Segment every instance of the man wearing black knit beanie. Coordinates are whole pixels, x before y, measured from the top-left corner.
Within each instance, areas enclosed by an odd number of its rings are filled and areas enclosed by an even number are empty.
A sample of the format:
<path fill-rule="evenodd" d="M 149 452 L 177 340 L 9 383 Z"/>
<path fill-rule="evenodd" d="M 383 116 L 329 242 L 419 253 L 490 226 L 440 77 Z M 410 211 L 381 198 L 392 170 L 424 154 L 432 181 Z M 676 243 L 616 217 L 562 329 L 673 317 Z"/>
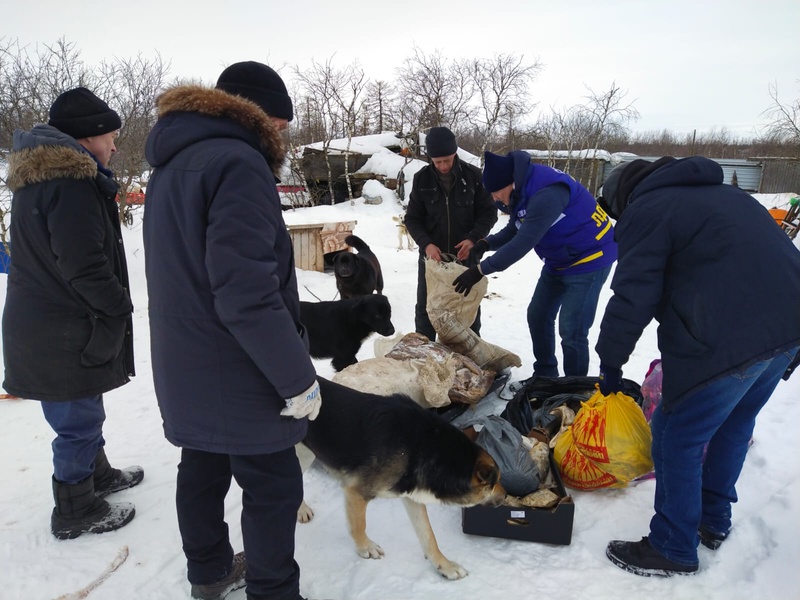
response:
<path fill-rule="evenodd" d="M 302 475 L 294 446 L 306 436 L 307 420 L 317 418 L 321 397 L 305 331 L 300 322 L 299 301 L 292 245 L 283 217 L 275 180 L 287 153 L 280 133 L 294 116 L 292 102 L 281 76 L 265 64 L 248 61 L 232 64 L 220 74 L 215 88 L 187 85 L 168 90 L 157 100 L 158 120 L 147 140 L 146 157 L 154 169 L 150 180 L 144 218 L 144 240 L 154 382 L 166 438 L 181 449 L 176 492 L 177 515 L 192 597 L 216 600 L 245 585 L 248 600 L 298 600 L 300 570 L 294 558 L 295 527 L 302 498 Z M 233 554 L 223 505 L 233 477 L 244 492 L 241 519 L 244 552 Z"/>
<path fill-rule="evenodd" d="M 44 417 L 57 435 L 53 443 L 53 490 L 55 505 L 51 515 L 51 534 L 60 539 L 70 539 L 86 533 L 101 533 L 118 529 L 128 523 L 136 514 L 132 503 L 108 503 L 103 497 L 138 484 L 145 474 L 140 466 L 112 469 L 105 454 L 103 428 L 105 417 L 103 394 L 124 385 L 134 373 L 131 298 L 116 197 L 118 186 L 108 168 L 121 122 L 119 115 L 87 88 L 79 87 L 62 93 L 51 105 L 49 123 L 34 126 L 31 131 L 16 130 L 8 164 L 8 187 L 13 191 L 11 229 L 13 257 L 3 318 L 4 388 L 13 395 L 41 401 Z"/>
<path fill-rule="evenodd" d="M 478 241 L 487 236 L 497 220 L 497 213 L 490 195 L 482 185 L 480 168 L 458 159 L 456 137 L 448 127 L 432 127 L 425 138 L 425 145 L 430 164 L 415 174 L 405 219 L 406 228 L 420 248 L 418 271 L 417 300 L 415 308 L 415 331 L 434 341 L 436 332 L 427 313 L 427 287 L 425 278 L 426 260 L 442 261 L 444 254 L 449 254 L 469 267 L 474 264 L 475 253 L 470 252 Z M 480 308 L 471 328 L 477 335 L 480 331 Z"/>

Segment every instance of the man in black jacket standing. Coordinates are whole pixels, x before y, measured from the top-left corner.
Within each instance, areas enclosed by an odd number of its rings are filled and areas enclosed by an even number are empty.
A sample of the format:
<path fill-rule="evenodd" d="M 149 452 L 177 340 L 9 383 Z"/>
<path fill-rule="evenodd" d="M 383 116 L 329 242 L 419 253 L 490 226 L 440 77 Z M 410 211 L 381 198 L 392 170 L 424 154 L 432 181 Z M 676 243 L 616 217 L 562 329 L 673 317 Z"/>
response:
<path fill-rule="evenodd" d="M 415 331 L 434 341 L 436 333 L 427 313 L 427 287 L 425 277 L 425 259 L 441 261 L 443 252 L 454 256 L 469 267 L 470 251 L 477 241 L 487 236 L 497 220 L 497 211 L 490 195 L 484 188 L 480 169 L 461 161 L 457 155 L 458 146 L 453 132 L 446 127 L 433 127 L 426 136 L 426 152 L 432 162 L 415 174 L 405 219 L 406 228 L 420 248 L 418 272 L 417 300 L 415 308 Z M 480 331 L 480 310 L 471 328 L 477 335 Z"/>
<path fill-rule="evenodd" d="M 84 533 L 102 533 L 121 528 L 135 516 L 134 505 L 127 503 L 110 504 L 102 497 L 139 484 L 145 474 L 140 466 L 112 469 L 105 454 L 103 393 L 124 385 L 134 373 L 131 296 L 116 197 L 118 186 L 107 166 L 116 149 L 114 140 L 122 123 L 117 113 L 89 90 L 81 87 L 62 93 L 51 106 L 49 123 L 37 125 L 30 131 L 16 130 L 9 159 L 8 186 L 13 192 L 10 234 L 13 252 L 2 324 L 5 373 L 4 389 L 17 396 L 41 401 L 45 418 L 58 436 L 52 442 L 54 470 L 52 481 L 55 505 L 51 518 L 51 531 L 58 539 L 72 539 Z"/>
<path fill-rule="evenodd" d="M 656 318 L 663 371 L 662 401 L 651 418 L 656 485 L 654 509 L 649 535 L 638 542 L 611 541 L 606 554 L 615 565 L 641 576 L 687 574 L 698 571 L 697 542 L 715 550 L 731 532 L 731 504 L 737 501 L 736 486 L 758 414 L 780 381 L 790 375 L 800 344 L 800 253 L 756 199 L 735 187 L 723 184 L 722 167 L 707 158 L 695 157 L 677 160 L 666 156 L 653 164 L 639 159 L 615 169 L 604 184 L 599 202 L 616 222 L 619 259 L 612 283 L 614 294 L 607 305 L 596 347 L 600 360 L 600 389 L 605 395 L 620 390 L 622 371 L 647 323 Z"/>

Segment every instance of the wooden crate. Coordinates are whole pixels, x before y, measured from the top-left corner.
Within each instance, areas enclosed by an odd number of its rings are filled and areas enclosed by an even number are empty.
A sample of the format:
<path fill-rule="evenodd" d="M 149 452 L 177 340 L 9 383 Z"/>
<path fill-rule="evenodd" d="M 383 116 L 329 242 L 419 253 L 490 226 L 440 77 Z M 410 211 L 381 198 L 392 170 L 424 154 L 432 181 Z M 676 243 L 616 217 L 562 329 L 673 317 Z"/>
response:
<path fill-rule="evenodd" d="M 324 271 L 324 254 L 341 250 L 345 250 L 349 247 L 344 243 L 344 239 L 351 234 L 357 222 L 353 221 L 309 224 L 297 224 L 287 226 L 293 243 L 295 266 L 303 270 Z"/>

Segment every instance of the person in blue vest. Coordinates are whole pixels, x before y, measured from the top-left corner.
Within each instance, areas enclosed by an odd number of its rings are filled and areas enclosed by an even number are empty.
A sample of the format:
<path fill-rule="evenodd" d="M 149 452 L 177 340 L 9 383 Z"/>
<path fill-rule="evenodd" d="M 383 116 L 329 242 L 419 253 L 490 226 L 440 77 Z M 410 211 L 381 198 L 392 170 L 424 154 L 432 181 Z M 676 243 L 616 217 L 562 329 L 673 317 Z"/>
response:
<path fill-rule="evenodd" d="M 607 215 L 587 189 L 568 175 L 551 167 L 531 163 L 530 155 L 523 151 L 513 151 L 504 156 L 485 151 L 483 181 L 499 210 L 510 215 L 509 223 L 500 231 L 477 242 L 472 250 L 474 259 L 480 260 L 488 249 L 496 252 L 459 276 L 453 283 L 457 292 L 467 294 L 482 277 L 507 269 L 533 249 L 545 263 L 527 311 L 527 317 L 534 353 L 533 375 L 545 377 L 559 377 L 555 347 L 555 320 L 558 312 L 564 374 L 568 376 L 584 376 L 588 374 L 589 360 L 588 332 L 593 322 L 601 289 L 617 256 L 612 225 Z"/>
<path fill-rule="evenodd" d="M 619 244 L 619 261 L 611 286 L 614 293 L 605 310 L 596 347 L 600 362 L 600 391 L 607 395 L 622 389 L 622 370 L 646 326 L 656 319 L 663 374 L 662 399 L 651 420 L 656 481 L 654 509 L 648 536 L 638 541 L 611 541 L 605 553 L 614 564 L 634 574 L 645 576 L 687 575 L 698 571 L 698 543 L 716 550 L 731 533 L 731 504 L 737 501 L 736 483 L 741 471 L 758 414 L 782 379 L 787 379 L 797 365 L 800 329 L 800 252 L 767 212 L 750 194 L 724 183 L 721 165 L 702 156 L 678 160 L 665 156 L 654 163 L 639 159 L 615 168 L 604 183 L 599 201 L 617 222 L 616 237 Z"/>

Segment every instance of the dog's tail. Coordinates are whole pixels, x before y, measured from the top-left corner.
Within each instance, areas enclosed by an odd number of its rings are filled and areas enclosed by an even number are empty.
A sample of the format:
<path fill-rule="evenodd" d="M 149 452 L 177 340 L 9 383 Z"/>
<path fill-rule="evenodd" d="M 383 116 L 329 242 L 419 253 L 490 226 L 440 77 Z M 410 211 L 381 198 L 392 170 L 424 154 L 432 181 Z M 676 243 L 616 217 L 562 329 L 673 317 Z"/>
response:
<path fill-rule="evenodd" d="M 351 234 L 346 237 L 344 241 L 348 245 L 355 248 L 359 252 L 371 252 L 370 247 L 360 238 L 356 236 Z"/>

